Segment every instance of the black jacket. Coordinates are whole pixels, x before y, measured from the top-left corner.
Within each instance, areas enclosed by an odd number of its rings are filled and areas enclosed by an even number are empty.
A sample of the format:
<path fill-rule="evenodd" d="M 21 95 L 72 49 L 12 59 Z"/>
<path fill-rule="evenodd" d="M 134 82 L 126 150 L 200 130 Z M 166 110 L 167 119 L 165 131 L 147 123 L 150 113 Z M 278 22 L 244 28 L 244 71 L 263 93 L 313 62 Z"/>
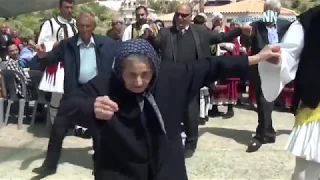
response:
<path fill-rule="evenodd" d="M 186 64 L 167 61 L 162 62 L 159 74 L 152 92 L 164 122 L 165 132 L 161 130 L 159 123 L 155 120 L 157 116 L 155 111 L 153 111 L 152 104 L 145 103 L 142 113 L 136 98 L 137 95 L 129 92 L 125 89 L 123 83 L 112 75 L 99 75 L 90 81 L 75 92 L 71 93 L 62 100 L 60 108 L 67 117 L 81 119 L 83 122 L 89 124 L 85 127 L 97 126 L 101 128 L 101 138 L 97 166 L 96 179 L 101 180 L 107 179 L 118 180 L 186 180 L 187 178 L 181 135 L 180 124 L 184 117 L 184 111 L 189 100 L 193 98 L 206 83 L 215 81 L 219 79 L 231 76 L 240 76 L 248 69 L 248 60 L 247 56 L 236 56 L 232 57 L 215 57 L 209 59 Z M 114 114 L 112 119 L 108 121 L 97 120 L 94 114 L 94 104 L 96 97 L 107 95 L 119 105 L 119 111 Z"/>
<path fill-rule="evenodd" d="M 45 58 L 39 58 L 39 63 L 40 61 L 41 66 L 48 66 L 58 64 L 58 62 L 63 62 L 65 74 L 64 83 L 64 92 L 68 93 L 80 86 L 78 79 L 79 78 L 80 64 L 80 51 L 77 45 L 78 38 L 79 38 L 78 34 L 71 38 L 61 41 L 58 46 L 53 49 Z M 112 64 L 118 47 L 118 43 L 110 38 L 105 36 L 93 35 L 96 51 L 96 61 L 98 70 L 98 74 L 104 72 L 110 72 L 112 68 Z"/>
<path fill-rule="evenodd" d="M 235 28 L 232 30 L 225 33 L 220 33 L 213 31 L 208 30 L 205 26 L 201 25 L 194 24 L 190 24 L 189 27 L 193 35 L 197 51 L 198 59 L 203 59 L 211 56 L 210 49 L 210 45 L 216 44 L 224 42 L 231 42 L 233 39 L 242 34 L 241 28 Z M 152 44 L 157 47 L 154 49 L 159 49 L 161 56 L 162 60 L 173 61 L 177 62 L 177 36 L 178 32 L 174 26 L 170 27 L 162 28 L 159 33 L 159 35 Z M 188 48 L 188 46 L 186 43 L 185 47 Z"/>

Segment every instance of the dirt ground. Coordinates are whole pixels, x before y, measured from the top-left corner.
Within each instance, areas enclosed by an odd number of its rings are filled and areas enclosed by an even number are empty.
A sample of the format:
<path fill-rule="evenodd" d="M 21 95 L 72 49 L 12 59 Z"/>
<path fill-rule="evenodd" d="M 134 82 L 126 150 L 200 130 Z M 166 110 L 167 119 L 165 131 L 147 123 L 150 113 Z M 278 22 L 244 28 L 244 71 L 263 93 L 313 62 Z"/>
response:
<path fill-rule="evenodd" d="M 294 157 L 284 150 L 294 120 L 291 114 L 280 112 L 273 112 L 273 118 L 274 125 L 278 132 L 277 142 L 272 145 L 264 145 L 258 152 L 252 153 L 245 153 L 246 145 L 250 140 L 255 130 L 257 123 L 257 117 L 255 112 L 251 110 L 239 109 L 235 109 L 235 116 L 230 119 L 216 118 L 212 119 L 204 126 L 199 129 L 200 137 L 197 151 L 193 157 L 187 160 L 188 175 L 190 180 L 246 179 L 255 180 L 265 180 L 270 179 L 285 180 L 289 180 L 294 166 Z M 46 129 L 43 125 L 37 125 L 31 128 L 26 124 L 22 130 L 17 130 L 16 124 L 10 124 L 0 130 L 0 180 L 7 180 L 12 179 L 17 180 L 36 179 L 36 174 L 32 173 L 32 169 L 39 166 L 43 161 L 48 141 Z M 92 173 L 91 150 L 91 140 L 86 140 L 71 136 L 65 139 L 63 153 L 60 162 L 57 174 L 50 176 L 44 179 L 93 179 Z"/>

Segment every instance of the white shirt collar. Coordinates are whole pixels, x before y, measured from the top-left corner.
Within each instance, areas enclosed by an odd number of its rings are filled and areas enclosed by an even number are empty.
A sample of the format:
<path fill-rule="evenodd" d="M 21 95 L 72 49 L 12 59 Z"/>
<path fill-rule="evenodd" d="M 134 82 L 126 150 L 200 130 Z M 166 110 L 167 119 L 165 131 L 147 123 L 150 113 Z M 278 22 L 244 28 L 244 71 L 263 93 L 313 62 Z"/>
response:
<path fill-rule="evenodd" d="M 72 18 L 71 21 L 69 21 L 61 16 L 59 15 L 58 14 L 57 18 L 59 22 L 67 24 L 67 23 L 74 24 L 75 24 L 76 21 L 74 21 L 76 20 Z"/>
<path fill-rule="evenodd" d="M 85 44 L 81 38 L 79 37 L 77 42 L 77 46 L 80 46 L 82 44 L 86 45 Z M 89 44 L 85 46 L 87 46 L 88 46 L 92 44 L 93 45 L 95 45 L 95 42 L 93 36 L 91 36 Z"/>
<path fill-rule="evenodd" d="M 189 29 L 189 25 L 186 26 L 186 27 L 182 29 L 178 29 L 179 31 L 184 30 L 182 31 L 187 31 Z"/>

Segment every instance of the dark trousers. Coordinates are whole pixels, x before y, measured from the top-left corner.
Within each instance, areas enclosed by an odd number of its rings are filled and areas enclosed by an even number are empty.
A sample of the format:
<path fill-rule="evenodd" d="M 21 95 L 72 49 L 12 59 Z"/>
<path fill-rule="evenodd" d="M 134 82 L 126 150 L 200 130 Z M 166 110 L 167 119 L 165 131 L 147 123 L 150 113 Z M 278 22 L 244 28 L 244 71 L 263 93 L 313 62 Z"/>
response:
<path fill-rule="evenodd" d="M 56 167 L 58 164 L 59 158 L 60 158 L 63 141 L 67 134 L 70 128 L 73 128 L 76 123 L 77 123 L 75 119 L 71 119 L 65 116 L 66 115 L 59 110 L 53 124 L 50 136 L 45 163 L 47 166 L 52 167 Z M 89 127 L 88 130 L 92 137 L 93 141 L 93 147 L 94 151 L 93 160 L 95 163 L 98 158 L 99 131 L 98 130 L 93 128 L 94 127 Z"/>
<path fill-rule="evenodd" d="M 184 118 L 184 125 L 186 137 L 185 146 L 186 150 L 187 149 L 195 150 L 197 146 L 198 138 L 198 122 L 200 111 L 200 94 L 199 94 L 193 98 L 188 105 L 187 110 L 187 116 L 188 117 Z"/>
<path fill-rule="evenodd" d="M 265 99 L 261 89 L 261 85 L 260 78 L 259 76 L 258 79 L 255 84 L 255 90 L 257 105 L 258 121 L 258 125 L 256 129 L 256 136 L 259 137 L 263 138 L 266 137 L 275 137 L 276 134 L 272 124 L 272 113 L 274 105 L 274 102 L 269 102 Z"/>

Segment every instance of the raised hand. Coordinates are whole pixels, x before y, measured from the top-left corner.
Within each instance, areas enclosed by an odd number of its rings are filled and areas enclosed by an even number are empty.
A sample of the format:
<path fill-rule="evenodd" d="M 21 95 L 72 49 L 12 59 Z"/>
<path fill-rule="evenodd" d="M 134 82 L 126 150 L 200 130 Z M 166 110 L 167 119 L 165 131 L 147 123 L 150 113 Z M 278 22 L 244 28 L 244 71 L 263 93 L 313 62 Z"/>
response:
<path fill-rule="evenodd" d="M 242 28 L 242 34 L 246 36 L 251 36 L 252 34 L 252 26 L 248 25 L 242 25 L 241 30 Z"/>
<path fill-rule="evenodd" d="M 46 48 L 44 44 L 43 43 L 39 45 L 37 45 L 36 49 L 38 57 L 42 58 L 46 56 L 47 52 L 46 54 Z"/>
<path fill-rule="evenodd" d="M 101 97 L 97 97 L 94 104 L 94 112 L 97 119 L 104 120 L 110 120 L 112 117 L 114 113 L 118 111 L 118 104 L 110 99 L 108 96 L 99 96 Z"/>

